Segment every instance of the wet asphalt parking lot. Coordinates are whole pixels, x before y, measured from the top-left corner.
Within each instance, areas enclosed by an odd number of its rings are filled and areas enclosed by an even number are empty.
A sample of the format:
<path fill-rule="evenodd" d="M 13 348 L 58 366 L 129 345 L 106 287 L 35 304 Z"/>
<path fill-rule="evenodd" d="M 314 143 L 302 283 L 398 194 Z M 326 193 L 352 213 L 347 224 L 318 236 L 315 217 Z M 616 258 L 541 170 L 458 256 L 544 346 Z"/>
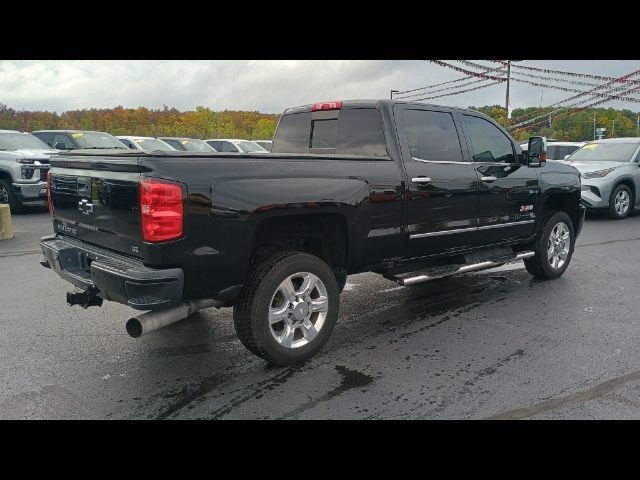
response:
<path fill-rule="evenodd" d="M 640 253 L 640 213 L 621 221 L 589 216 L 568 270 L 560 279 L 544 282 L 532 280 L 521 263 L 404 289 L 374 274 L 351 275 L 342 298 L 338 323 L 324 351 L 304 365 L 290 368 L 271 367 L 245 350 L 235 335 L 230 309 L 202 311 L 188 319 L 138 339 L 129 338 L 124 325 L 134 310 L 107 301 L 102 308 L 69 308 L 64 301 L 70 285 L 39 265 L 39 237 L 52 231 L 47 209 L 32 208 L 26 214 L 13 216 L 16 239 L 0 242 L 0 419 L 288 419 L 615 419 L 640 418 Z"/>

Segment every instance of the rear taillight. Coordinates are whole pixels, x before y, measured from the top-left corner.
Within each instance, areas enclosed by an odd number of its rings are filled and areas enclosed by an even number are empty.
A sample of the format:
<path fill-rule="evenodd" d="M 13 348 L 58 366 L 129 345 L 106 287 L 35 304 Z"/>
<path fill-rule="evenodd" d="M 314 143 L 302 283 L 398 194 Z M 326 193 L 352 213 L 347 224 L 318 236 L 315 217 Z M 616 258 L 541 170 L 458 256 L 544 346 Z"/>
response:
<path fill-rule="evenodd" d="M 180 185 L 165 181 L 154 179 L 141 179 L 139 186 L 139 201 L 140 205 L 143 240 L 149 242 L 157 242 L 170 240 L 180 237 L 183 233 L 183 192 Z"/>
<path fill-rule="evenodd" d="M 312 111 L 331 110 L 338 110 L 342 108 L 342 101 L 335 101 L 333 102 L 329 102 L 317 103 L 312 105 Z"/>
<path fill-rule="evenodd" d="M 51 174 L 49 171 L 47 174 L 47 195 L 48 207 L 50 215 L 53 215 L 54 211 L 52 200 L 52 195 L 51 191 L 52 185 L 52 179 Z"/>

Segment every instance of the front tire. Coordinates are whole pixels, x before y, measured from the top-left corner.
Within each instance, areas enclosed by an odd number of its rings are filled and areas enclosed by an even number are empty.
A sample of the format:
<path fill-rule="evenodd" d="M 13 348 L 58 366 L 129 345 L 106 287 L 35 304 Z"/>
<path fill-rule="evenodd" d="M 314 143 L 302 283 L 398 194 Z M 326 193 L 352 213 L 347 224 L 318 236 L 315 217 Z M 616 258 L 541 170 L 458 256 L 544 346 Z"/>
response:
<path fill-rule="evenodd" d="M 239 297 L 233 312 L 235 329 L 243 345 L 254 354 L 272 363 L 283 366 L 304 362 L 316 354 L 326 343 L 336 323 L 339 305 L 339 293 L 335 275 L 329 266 L 319 258 L 305 253 L 287 252 L 273 255 L 261 262 L 252 272 Z"/>
<path fill-rule="evenodd" d="M 536 238 L 533 245 L 535 256 L 524 260 L 525 266 L 528 272 L 535 277 L 541 279 L 552 279 L 560 277 L 566 270 L 571 260 L 575 244 L 575 237 L 573 223 L 569 215 L 564 212 L 556 212 L 548 216 L 544 222 L 540 233 Z"/>
<path fill-rule="evenodd" d="M 12 185 L 11 181 L 7 179 L 0 179 L 0 204 L 8 204 L 12 213 L 16 214 L 22 212 L 22 205 L 20 201 L 13 192 Z"/>
<path fill-rule="evenodd" d="M 609 218 L 618 219 L 627 218 L 633 207 L 633 196 L 629 187 L 623 184 L 621 184 L 614 188 L 610 197 L 608 212 Z"/>

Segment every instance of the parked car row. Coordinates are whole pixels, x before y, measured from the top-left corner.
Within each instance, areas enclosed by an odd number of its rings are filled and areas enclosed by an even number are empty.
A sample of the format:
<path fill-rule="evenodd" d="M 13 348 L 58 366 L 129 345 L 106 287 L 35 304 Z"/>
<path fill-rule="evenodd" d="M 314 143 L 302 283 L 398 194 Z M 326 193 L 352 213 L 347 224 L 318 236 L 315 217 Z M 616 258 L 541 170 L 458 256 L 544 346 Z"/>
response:
<path fill-rule="evenodd" d="M 270 151 L 271 140 L 260 140 L 256 142 L 242 139 L 212 139 L 204 140 L 182 137 L 171 137 L 117 136 L 113 136 L 104 132 L 71 130 L 41 130 L 32 132 L 37 137 L 51 147 L 58 150 L 93 149 L 124 148 L 146 151 L 176 151 L 247 153 L 259 152 L 264 153 Z"/>
<path fill-rule="evenodd" d="M 127 149 L 151 152 L 185 151 L 196 152 L 264 153 L 270 152 L 271 140 L 261 140 L 257 142 L 240 139 L 211 139 L 205 140 L 181 137 L 113 136 L 106 132 L 77 130 L 41 130 L 28 133 L 12 130 L 0 130 L 0 204 L 9 204 L 13 213 L 19 212 L 25 204 L 46 202 L 47 196 L 47 187 L 46 180 L 49 167 L 49 156 L 64 151 L 76 150 Z"/>

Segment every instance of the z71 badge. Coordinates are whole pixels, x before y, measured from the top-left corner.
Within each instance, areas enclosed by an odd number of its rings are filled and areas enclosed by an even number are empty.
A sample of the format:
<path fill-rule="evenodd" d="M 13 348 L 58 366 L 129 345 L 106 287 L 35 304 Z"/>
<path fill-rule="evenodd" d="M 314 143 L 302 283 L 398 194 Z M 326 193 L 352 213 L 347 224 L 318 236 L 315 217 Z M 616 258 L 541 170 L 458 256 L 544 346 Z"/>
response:
<path fill-rule="evenodd" d="M 521 213 L 526 212 L 532 211 L 534 207 L 534 205 L 523 205 L 520 207 L 520 211 Z"/>

